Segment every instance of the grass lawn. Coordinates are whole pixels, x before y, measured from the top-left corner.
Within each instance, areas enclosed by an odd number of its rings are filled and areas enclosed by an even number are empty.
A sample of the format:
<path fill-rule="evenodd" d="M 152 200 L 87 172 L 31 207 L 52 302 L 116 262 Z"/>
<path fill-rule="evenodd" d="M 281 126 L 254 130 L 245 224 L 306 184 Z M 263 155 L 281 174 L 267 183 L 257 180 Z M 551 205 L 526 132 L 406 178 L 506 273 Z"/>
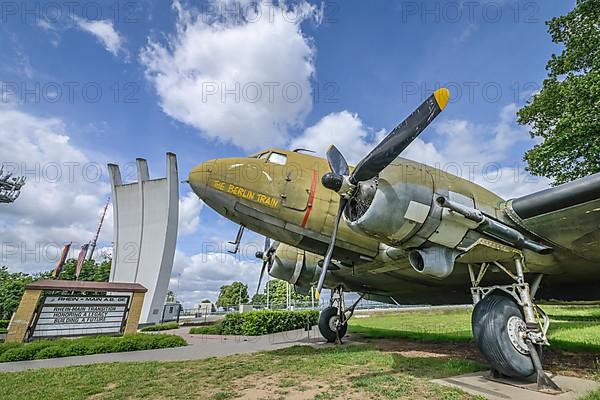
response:
<path fill-rule="evenodd" d="M 468 342 L 472 340 L 471 325 L 471 310 L 449 310 L 425 312 L 406 312 L 390 314 L 373 315 L 367 318 L 353 318 L 350 322 L 349 331 L 371 338 L 405 338 L 432 341 L 461 342 Z M 578 352 L 600 352 L 600 306 L 541 306 L 551 319 L 551 323 L 548 336 L 552 347 L 563 350 Z"/>
<path fill-rule="evenodd" d="M 351 319 L 350 331 L 363 334 L 354 337 L 367 344 L 358 345 L 309 347 L 299 346 L 275 351 L 184 362 L 115 363 L 0 374 L 0 391 L 2 399 L 179 399 L 225 399 L 230 398 L 313 399 L 472 399 L 476 398 L 459 390 L 432 384 L 431 379 L 467 373 L 487 368 L 471 339 L 469 310 L 458 311 L 408 312 Z M 595 362 L 600 349 L 600 309 L 588 306 L 566 307 L 546 306 L 546 310 L 554 320 L 551 335 L 553 349 L 545 354 L 545 363 L 554 372 L 600 378 Z M 600 399 L 599 391 L 586 396 L 585 400 Z"/>
<path fill-rule="evenodd" d="M 340 347 L 314 348 L 306 346 L 297 346 L 286 349 L 249 355 L 242 355 L 187 362 L 105 364 L 0 374 L 0 391 L 3 400 L 16 399 L 121 399 L 125 398 L 172 399 L 222 399 L 238 397 L 263 398 L 304 398 L 329 399 L 333 398 L 380 399 L 411 398 L 436 399 L 473 399 L 474 397 L 458 390 L 429 383 L 430 379 L 481 370 L 483 365 L 473 361 L 449 358 L 406 357 L 399 354 L 379 351 L 370 346 L 349 345 Z"/>

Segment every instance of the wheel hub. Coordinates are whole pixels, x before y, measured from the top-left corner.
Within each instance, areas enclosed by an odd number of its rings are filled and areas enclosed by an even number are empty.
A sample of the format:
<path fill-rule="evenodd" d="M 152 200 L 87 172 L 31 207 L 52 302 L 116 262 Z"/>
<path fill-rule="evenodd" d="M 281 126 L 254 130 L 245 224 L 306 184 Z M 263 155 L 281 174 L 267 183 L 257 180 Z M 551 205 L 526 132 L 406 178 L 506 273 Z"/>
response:
<path fill-rule="evenodd" d="M 329 329 L 333 332 L 336 332 L 338 328 L 338 325 L 339 317 L 336 315 L 330 318 L 328 322 Z"/>
<path fill-rule="evenodd" d="M 529 350 L 525 341 L 526 325 L 522 318 L 513 315 L 508 319 L 507 324 L 507 330 L 509 337 L 510 341 L 515 349 L 521 353 L 525 355 L 529 355 Z"/>

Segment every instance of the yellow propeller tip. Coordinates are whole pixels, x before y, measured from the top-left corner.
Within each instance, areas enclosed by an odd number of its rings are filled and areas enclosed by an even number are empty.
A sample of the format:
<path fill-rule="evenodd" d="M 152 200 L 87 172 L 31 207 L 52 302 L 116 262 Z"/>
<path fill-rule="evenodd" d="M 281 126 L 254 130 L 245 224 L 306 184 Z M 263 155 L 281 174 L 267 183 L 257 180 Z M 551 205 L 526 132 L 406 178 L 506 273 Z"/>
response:
<path fill-rule="evenodd" d="M 450 97 L 450 93 L 448 89 L 446 88 L 440 88 L 433 93 L 437 103 L 441 110 L 445 108 L 449 101 Z"/>
<path fill-rule="evenodd" d="M 320 296 L 320 295 L 319 291 L 315 291 L 315 299 L 318 300 L 319 300 Z"/>

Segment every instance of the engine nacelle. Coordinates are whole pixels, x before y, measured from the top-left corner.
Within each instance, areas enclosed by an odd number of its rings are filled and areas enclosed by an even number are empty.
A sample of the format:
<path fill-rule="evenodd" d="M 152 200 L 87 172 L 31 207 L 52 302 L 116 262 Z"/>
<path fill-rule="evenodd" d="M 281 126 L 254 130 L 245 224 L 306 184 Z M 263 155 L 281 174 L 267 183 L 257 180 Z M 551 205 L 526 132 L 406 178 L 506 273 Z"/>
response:
<path fill-rule="evenodd" d="M 303 288 L 310 287 L 311 283 L 318 280 L 320 269 L 318 266 L 318 259 L 316 255 L 304 251 L 292 246 L 281 243 L 275 252 L 273 265 L 269 271 L 269 275 L 275 278 L 283 280 Z"/>
<path fill-rule="evenodd" d="M 384 171 L 380 178 L 365 182 L 361 182 L 355 197 L 351 199 L 345 210 L 344 219 L 347 225 L 353 230 L 374 237 L 391 246 L 400 246 L 408 239 L 417 233 L 426 222 L 430 224 L 438 224 L 441 217 L 441 209 L 434 201 L 433 184 L 430 176 L 427 172 L 419 170 L 413 174 L 403 174 L 396 169 L 391 169 L 392 172 Z M 422 243 L 416 243 L 413 247 L 418 247 Z M 438 213 L 433 212 L 434 208 L 438 209 Z"/>
<path fill-rule="evenodd" d="M 433 246 L 420 249 L 411 250 L 408 256 L 411 266 L 418 272 L 439 279 L 445 278 L 453 272 L 454 264 L 456 259 L 460 253 L 453 249 L 441 246 Z"/>

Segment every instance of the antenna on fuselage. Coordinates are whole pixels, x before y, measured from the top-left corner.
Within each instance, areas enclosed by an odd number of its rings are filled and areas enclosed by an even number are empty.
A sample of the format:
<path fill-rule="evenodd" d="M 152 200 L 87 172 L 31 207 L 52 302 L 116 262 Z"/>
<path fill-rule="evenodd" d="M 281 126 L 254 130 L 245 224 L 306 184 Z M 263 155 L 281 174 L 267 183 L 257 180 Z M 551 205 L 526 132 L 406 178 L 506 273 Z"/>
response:
<path fill-rule="evenodd" d="M 296 148 L 298 149 L 294 149 L 293 152 L 302 152 L 313 153 L 317 153 L 313 150 L 301 148 Z"/>

